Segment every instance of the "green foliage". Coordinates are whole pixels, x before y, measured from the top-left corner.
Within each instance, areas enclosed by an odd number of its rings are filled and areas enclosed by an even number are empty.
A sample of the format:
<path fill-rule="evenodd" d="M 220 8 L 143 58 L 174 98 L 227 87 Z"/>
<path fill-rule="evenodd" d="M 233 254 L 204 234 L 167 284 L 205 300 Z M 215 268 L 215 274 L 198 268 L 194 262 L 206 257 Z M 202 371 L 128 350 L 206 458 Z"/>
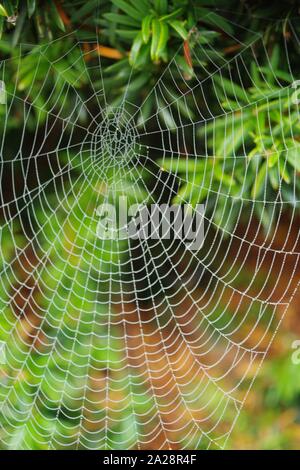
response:
<path fill-rule="evenodd" d="M 291 88 L 294 79 L 286 63 L 286 51 L 283 44 L 284 20 L 297 12 L 297 2 L 226 1 L 226 8 L 240 14 L 241 24 L 263 37 L 264 51 L 254 50 L 260 66 L 254 60 L 251 48 L 242 55 L 246 65 L 243 78 L 223 67 L 241 50 L 229 51 L 233 44 L 232 37 L 240 37 L 246 47 L 253 39 L 253 32 L 243 32 L 222 10 L 225 1 L 157 0 L 66 1 L 30 0 L 22 2 L 6 0 L 0 3 L 0 51 L 3 59 L 9 59 L 0 73 L 5 71 L 8 106 L 0 108 L 0 133 L 7 136 L 1 153 L 8 162 L 18 149 L 25 113 L 19 112 L 19 103 L 12 97 L 16 94 L 33 107 L 26 116 L 26 130 L 33 141 L 37 126 L 43 132 L 49 113 L 59 111 L 61 120 L 72 117 L 78 126 L 88 123 L 88 110 L 81 106 L 82 100 L 88 99 L 90 83 L 97 91 L 104 85 L 110 105 L 118 107 L 126 93 L 126 100 L 142 108 L 136 120 L 140 130 L 155 112 L 160 124 L 175 140 L 178 114 L 189 123 L 200 120 L 194 109 L 195 100 L 187 88 L 195 86 L 196 100 L 206 109 L 197 82 L 208 83 L 205 96 L 215 117 L 206 116 L 205 123 L 196 128 L 198 159 L 172 158 L 158 150 L 154 156 L 157 166 L 182 178 L 173 201 L 180 203 L 188 201 L 193 205 L 208 201 L 208 213 L 225 233 L 233 230 L 241 209 L 240 199 L 250 202 L 244 210 L 245 219 L 253 208 L 267 230 L 277 217 L 272 208 L 264 206 L 263 199 L 275 200 L 277 194 L 294 209 L 299 198 L 300 182 L 298 178 L 294 189 L 293 175 L 300 170 L 300 123 Z M 57 216 L 50 211 L 64 195 L 62 188 L 48 188 L 49 213 L 45 214 L 37 202 L 32 209 L 36 215 L 36 230 L 41 224 L 45 227 L 36 244 L 47 256 L 47 262 L 39 274 L 41 292 L 50 301 L 37 304 L 42 311 L 50 311 L 53 324 L 43 323 L 43 330 L 52 340 L 51 344 L 41 344 L 43 354 L 57 345 L 55 354 L 44 355 L 19 340 L 20 330 L 11 328 L 17 317 L 10 305 L 9 288 L 16 278 L 10 267 L 2 281 L 1 306 L 8 321 L 1 323 L 2 339 L 8 341 L 12 365 L 25 364 L 24 372 L 7 384 L 1 376 L 0 401 L 6 399 L 9 386 L 12 409 L 4 411 L 0 418 L 5 427 L 8 422 L 17 427 L 6 446 L 16 448 L 26 444 L 33 448 L 46 448 L 49 437 L 65 435 L 65 446 L 72 447 L 82 424 L 78 406 L 87 389 L 85 379 L 89 367 L 107 367 L 114 375 L 113 364 L 122 361 L 125 346 L 116 340 L 111 341 L 104 326 L 110 311 L 102 306 L 109 304 L 108 289 L 111 273 L 102 272 L 103 278 L 99 281 L 96 274 L 101 269 L 91 254 L 95 243 L 92 213 L 83 214 L 82 207 L 102 199 L 91 176 L 91 185 L 78 201 L 73 195 L 80 191 L 76 184 Z M 143 383 L 135 383 L 132 391 L 125 375 L 117 378 L 124 384 L 123 416 L 111 437 L 112 447 L 119 449 L 121 441 L 133 446 L 136 424 L 130 409 L 146 415 L 154 407 L 151 394 L 146 405 L 140 403 L 139 396 L 149 394 Z M 267 398 L 273 406 L 292 404 L 299 409 L 299 386 L 293 382 L 293 373 L 278 361 L 266 373 L 288 374 L 289 385 L 282 389 L 278 386 Z M 0 230 L 1 251 L 8 258 L 0 260 L 3 269 L 25 245 L 21 226 L 13 225 Z M 121 258 L 127 247 L 107 243 L 97 246 L 100 259 L 112 264 Z M 60 164 L 71 163 L 71 172 L 75 177 L 88 170 L 88 164 L 83 165 L 79 156 L 71 150 L 69 154 L 59 152 Z M 165 94 L 169 107 L 151 91 L 162 75 L 168 85 Z M 98 50 L 84 50 L 96 30 L 101 59 L 102 73 L 100 78 Z M 145 201 L 151 181 L 144 176 L 137 193 Z M 91 292 L 103 292 L 97 308 L 98 322 L 91 322 L 95 302 Z M 297 47 L 289 55 L 294 72 L 300 72 Z M 121 189 L 131 196 L 130 171 Z M 23 410 L 20 398 L 23 389 L 31 393 Z M 36 429 L 45 429 L 45 441 L 38 443 Z M 266 28 L 264 18 L 280 18 L 271 27 Z M 104 404 L 95 417 L 101 422 L 105 417 Z M 185 132 L 187 140 L 192 143 L 194 126 Z M 105 436 L 103 428 L 95 438 L 95 442 Z M 80 369 L 82 381 L 73 383 Z M 72 30 L 83 49 L 75 45 Z M 64 226 L 61 238 L 56 237 L 60 226 Z M 76 341 L 68 333 L 75 330 L 77 334 Z M 73 215 L 67 220 L 67 213 L 71 206 Z M 237 203 L 228 205 L 228 195 Z M 103 338 L 100 345 L 91 338 Z M 111 178 L 108 168 L 102 175 Z M 70 423 L 77 425 L 68 434 Z M 86 272 L 92 273 L 86 285 Z M 67 416 L 66 407 L 72 410 L 72 415 Z M 19 211 L 27 206 L 21 201 Z M 35 407 L 36 396 L 42 398 Z M 62 408 L 58 416 L 58 402 Z"/>

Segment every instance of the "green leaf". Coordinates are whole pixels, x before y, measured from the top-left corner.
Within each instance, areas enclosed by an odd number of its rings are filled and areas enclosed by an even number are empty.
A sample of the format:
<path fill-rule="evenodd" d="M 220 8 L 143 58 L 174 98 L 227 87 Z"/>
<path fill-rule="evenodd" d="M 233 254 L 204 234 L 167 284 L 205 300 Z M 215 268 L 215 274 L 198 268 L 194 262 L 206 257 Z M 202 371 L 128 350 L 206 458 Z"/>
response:
<path fill-rule="evenodd" d="M 6 17 L 8 17 L 9 16 L 6 10 L 2 4 L 0 4 L 0 15 Z"/>
<path fill-rule="evenodd" d="M 230 23 L 223 17 L 215 13 L 204 8 L 198 7 L 195 8 L 195 9 L 197 13 L 197 19 L 222 30 L 226 33 L 229 34 L 233 34 L 233 29 Z"/>
<path fill-rule="evenodd" d="M 51 16 L 54 22 L 58 28 L 64 32 L 65 32 L 65 26 L 60 16 L 55 4 L 52 1 L 50 5 L 50 10 Z"/>
<path fill-rule="evenodd" d="M 129 93 L 136 92 L 143 88 L 149 81 L 151 79 L 151 75 L 147 74 L 138 74 L 136 79 L 131 81 L 130 84 L 125 86 L 124 88 L 124 92 L 126 91 Z M 138 59 L 140 56 L 139 54 Z"/>
<path fill-rule="evenodd" d="M 238 150 L 245 140 L 245 137 L 251 122 L 242 124 L 244 125 L 237 126 L 233 127 L 231 132 L 228 132 L 228 135 L 222 139 L 221 144 L 217 148 L 217 157 L 231 157 L 237 154 Z"/>
<path fill-rule="evenodd" d="M 153 61 L 156 60 L 157 55 L 157 51 L 160 39 L 161 24 L 160 21 L 155 18 L 155 19 L 152 20 L 152 39 L 151 48 L 150 55 L 151 53 L 151 58 Z"/>
<path fill-rule="evenodd" d="M 300 172 L 300 146 L 298 146 L 295 148 L 287 150 L 286 155 L 286 157 L 288 161 L 296 170 L 296 171 Z"/>
<path fill-rule="evenodd" d="M 36 7 L 36 0 L 27 0 L 27 8 L 28 16 L 30 19 L 35 11 Z"/>
<path fill-rule="evenodd" d="M 158 115 L 161 121 L 166 127 L 168 129 L 176 129 L 176 123 L 171 112 L 168 109 L 164 103 L 160 102 L 159 104 Z"/>
<path fill-rule="evenodd" d="M 138 126 L 142 126 L 147 120 L 150 117 L 152 109 L 153 104 L 151 99 L 149 99 L 145 101 L 140 110 L 140 112 L 138 120 Z"/>
<path fill-rule="evenodd" d="M 272 66 L 272 69 L 275 70 L 278 68 L 280 61 L 280 48 L 278 44 L 275 44 L 273 48 L 271 59 L 270 61 Z"/>
<path fill-rule="evenodd" d="M 18 17 L 18 21 L 16 23 L 15 29 L 13 35 L 11 45 L 12 43 L 12 47 L 15 47 L 19 41 L 23 28 L 26 18 L 26 10 L 27 9 L 23 8 L 20 13 Z"/>
<path fill-rule="evenodd" d="M 284 161 L 283 160 L 279 160 L 280 173 L 282 177 L 282 178 L 288 185 L 291 181 L 290 176 L 286 165 Z"/>
<path fill-rule="evenodd" d="M 184 22 L 176 20 L 171 20 L 173 21 L 169 21 L 170 26 L 176 31 L 183 40 L 187 40 L 189 35 L 189 32 L 185 29 Z"/>
<path fill-rule="evenodd" d="M 267 155 L 268 168 L 273 168 L 278 162 L 278 158 L 279 160 L 280 153 L 276 151 L 272 151 L 271 154 Z"/>
<path fill-rule="evenodd" d="M 186 80 L 187 79 L 191 79 L 193 77 L 194 71 L 188 64 L 185 58 L 181 56 L 179 56 L 176 58 L 176 62 L 185 75 Z"/>
<path fill-rule="evenodd" d="M 130 30 L 120 29 L 116 29 L 115 33 L 121 37 L 121 38 L 128 39 L 135 39 L 136 35 L 141 31 L 137 30 Z"/>
<path fill-rule="evenodd" d="M 167 15 L 162 16 L 160 19 L 162 21 L 168 21 L 173 19 L 180 15 L 181 11 L 182 13 L 182 8 L 180 8 L 175 11 Z"/>
<path fill-rule="evenodd" d="M 127 58 L 121 60 L 119 60 L 115 63 L 105 68 L 104 67 L 103 74 L 108 74 L 113 73 L 115 74 L 124 69 L 124 68 L 128 63 Z"/>
<path fill-rule="evenodd" d="M 269 178 L 271 185 L 274 190 L 278 190 L 280 181 L 278 169 L 278 167 L 276 166 L 269 168 Z"/>
<path fill-rule="evenodd" d="M 143 16 L 148 14 L 150 10 L 151 6 L 148 0 L 130 0 L 130 1 L 136 9 L 138 9 L 143 15 Z"/>
<path fill-rule="evenodd" d="M 4 19 L 1 15 L 0 17 L 0 39 L 1 39 L 3 32 Z"/>
<path fill-rule="evenodd" d="M 166 0 L 154 0 L 154 8 L 157 13 L 161 15 L 166 14 L 168 9 L 168 1 Z"/>
<path fill-rule="evenodd" d="M 151 33 L 151 25 L 153 17 L 153 15 L 147 15 L 147 16 L 143 18 L 142 27 L 142 35 L 144 43 L 148 43 Z"/>
<path fill-rule="evenodd" d="M 224 169 L 220 166 L 216 165 L 214 168 L 214 172 L 213 174 L 216 179 L 217 180 L 221 183 L 231 188 L 231 187 L 236 185 L 236 183 L 234 177 L 225 173 L 224 174 Z"/>
<path fill-rule="evenodd" d="M 83 6 L 79 7 L 75 9 L 71 16 L 73 22 L 76 21 L 83 20 L 83 18 L 87 16 L 96 10 L 99 5 L 99 0 L 91 0 L 84 3 Z"/>
<path fill-rule="evenodd" d="M 251 61 L 250 67 L 251 75 L 252 80 L 256 86 L 260 87 L 261 85 L 260 75 L 259 72 L 257 65 L 255 61 Z"/>
<path fill-rule="evenodd" d="M 119 14 L 115 13 L 107 13 L 103 14 L 103 17 L 114 23 L 130 26 L 132 26 L 136 27 L 140 22 L 133 18 L 126 15 Z"/>
<path fill-rule="evenodd" d="M 142 34 L 140 31 L 139 34 L 138 34 L 133 42 L 132 47 L 130 52 L 130 56 L 129 60 L 131 65 L 134 65 L 136 61 L 141 48 L 143 43 L 143 39 Z"/>
<path fill-rule="evenodd" d="M 18 5 L 19 2 L 17 1 L 7 0 L 3 0 L 3 5 L 9 17 L 15 15 Z M 20 10 L 21 12 L 21 9 Z"/>
<path fill-rule="evenodd" d="M 163 57 L 165 52 L 167 43 L 169 38 L 169 30 L 168 26 L 165 22 L 161 22 L 160 20 L 160 34 L 159 41 L 156 53 L 156 57 L 157 61 L 158 59 Z"/>
<path fill-rule="evenodd" d="M 135 19 L 141 21 L 141 12 L 139 11 L 135 8 L 129 5 L 128 2 L 123 1 L 125 0 L 112 0 L 112 3 L 116 5 L 117 7 L 130 16 Z"/>
<path fill-rule="evenodd" d="M 291 75 L 285 71 L 272 68 L 272 73 L 279 79 L 285 81 L 289 83 L 292 83 L 293 79 Z M 270 72 L 270 67 L 260 67 L 258 68 L 256 64 L 253 63 L 253 68 L 256 69 L 257 73 L 260 72 L 266 76 L 267 76 L 268 72 Z"/>
<path fill-rule="evenodd" d="M 222 90 L 223 91 L 225 96 L 227 94 L 231 97 L 235 98 L 236 100 L 240 99 L 243 102 L 248 103 L 251 101 L 247 94 L 245 89 L 240 86 L 232 81 L 220 75 L 215 75 L 213 79 Z"/>
<path fill-rule="evenodd" d="M 251 197 L 254 199 L 256 199 L 262 191 L 265 183 L 267 169 L 267 165 L 266 162 L 264 162 L 259 170 L 254 183 L 253 188 L 252 186 Z"/>

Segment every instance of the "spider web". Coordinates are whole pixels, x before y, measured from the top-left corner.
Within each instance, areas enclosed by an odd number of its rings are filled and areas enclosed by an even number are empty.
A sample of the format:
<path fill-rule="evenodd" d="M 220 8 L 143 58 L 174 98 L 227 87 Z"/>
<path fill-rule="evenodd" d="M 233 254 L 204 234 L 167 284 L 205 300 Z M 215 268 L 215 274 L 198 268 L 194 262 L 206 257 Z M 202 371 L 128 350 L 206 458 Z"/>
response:
<path fill-rule="evenodd" d="M 0 338 L 5 345 L 5 363 L 1 365 L 0 410 L 2 448 L 173 449 L 224 448 L 263 360 L 296 289 L 295 275 L 299 254 L 293 228 L 297 225 L 298 190 L 296 169 L 289 167 L 291 200 L 282 199 L 285 170 L 300 145 L 294 135 L 298 128 L 298 107 L 292 98 L 296 90 L 290 85 L 295 78 L 290 65 L 290 49 L 300 45 L 290 21 L 291 41 L 282 35 L 291 82 L 285 83 L 273 68 L 262 37 L 240 27 L 239 39 L 232 36 L 233 56 L 221 56 L 197 31 L 193 32 L 192 64 L 196 74 L 190 78 L 182 71 L 182 47 L 141 102 L 134 103 L 130 94 L 131 75 L 120 103 L 109 102 L 109 79 L 105 75 L 95 41 L 74 39 L 73 33 L 60 40 L 19 53 L 17 57 L 1 63 L 1 215 Z M 109 202 L 119 206 L 120 194 L 133 203 L 190 204 L 205 201 L 205 240 L 199 252 L 192 252 L 183 241 L 155 239 L 98 239 L 97 234 L 97 206 Z M 270 148 L 250 154 L 248 118 L 256 115 L 258 132 L 270 135 Z M 262 162 L 269 162 L 273 153 L 281 156 L 271 165 L 266 163 L 259 196 L 249 197 L 249 170 L 258 177 Z M 289 140 L 273 123 L 273 99 L 291 123 Z M 250 56 L 261 74 L 264 90 L 255 83 L 246 64 Z M 269 191 L 268 181 L 271 172 L 277 179 L 277 190 Z M 14 142 L 7 138 L 8 124 L 14 125 Z M 291 211 L 287 224 L 284 210 L 288 203 Z M 261 112 L 268 124 L 261 130 Z M 257 92 L 250 100 L 248 87 Z M 246 284 L 240 281 L 246 269 Z M 8 80 L 14 68 L 13 84 Z M 38 94 L 32 93 L 38 80 Z M 284 141 L 279 149 L 278 138 Z"/>

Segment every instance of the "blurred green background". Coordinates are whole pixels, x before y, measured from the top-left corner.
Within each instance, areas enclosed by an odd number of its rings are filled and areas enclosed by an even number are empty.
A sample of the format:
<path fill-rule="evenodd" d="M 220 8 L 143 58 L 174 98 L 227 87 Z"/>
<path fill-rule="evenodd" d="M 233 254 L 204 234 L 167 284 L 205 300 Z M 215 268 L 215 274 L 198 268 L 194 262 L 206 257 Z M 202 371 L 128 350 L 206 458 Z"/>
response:
<path fill-rule="evenodd" d="M 8 96 L 14 94 L 14 78 L 18 72 L 18 92 L 27 99 L 36 98 L 40 112 L 30 114 L 26 127 L 33 136 L 37 121 L 41 129 L 45 124 L 48 110 L 63 105 L 66 116 L 78 106 L 76 120 L 83 125 L 89 118 L 65 85 L 70 85 L 87 99 L 90 76 L 97 91 L 103 82 L 110 105 L 119 107 L 126 91 L 127 100 L 139 106 L 172 61 L 180 47 L 181 51 L 173 71 L 179 91 L 182 78 L 192 85 L 197 78 L 205 78 L 202 65 L 208 74 L 215 72 L 210 63 L 219 65 L 232 60 L 242 49 L 242 44 L 249 44 L 257 34 L 260 39 L 255 49 L 258 67 L 251 48 L 243 56 L 246 67 L 241 69 L 244 76 L 224 79 L 221 84 L 216 73 L 214 84 L 218 98 L 230 110 L 245 106 L 245 111 L 240 120 L 234 119 L 234 137 L 224 141 L 224 134 L 229 125 L 227 116 L 218 118 L 217 129 L 209 124 L 199 133 L 199 139 L 206 135 L 209 154 L 224 155 L 216 165 L 210 158 L 197 167 L 200 176 L 205 174 L 206 187 L 235 196 L 241 194 L 240 184 L 244 183 L 242 196 L 258 203 L 245 208 L 245 218 L 253 209 L 257 220 L 262 221 L 264 234 L 272 227 L 276 236 L 274 244 L 282 245 L 282 239 L 288 231 L 291 240 L 296 239 L 299 229 L 299 215 L 300 129 L 298 107 L 291 107 L 291 88 L 300 71 L 299 51 L 300 37 L 299 6 L 296 0 L 267 2 L 256 0 L 174 0 L 50 1 L 0 1 L 0 59 L 5 60 L 5 80 Z M 300 337 L 299 293 L 296 293 L 245 404 L 240 417 L 227 444 L 227 448 L 278 449 L 300 449 L 300 366 L 292 363 L 292 342 Z M 9 119 L 4 119 L 5 110 L 0 107 L 0 130 L 5 137 L 5 158 L 16 154 L 23 122 L 15 102 L 9 112 Z M 209 198 L 215 223 L 228 232 L 234 230 L 240 207 L 227 208 L 224 198 L 215 199 L 211 193 Z M 14 256 L 16 240 L 20 249 L 25 244 L 20 227 L 15 226 L 13 236 L 4 229 L 1 233 L 1 248 L 7 259 L 0 260 L 0 268 Z M 3 447 L 18 447 L 24 438 L 30 448 L 44 448 L 44 444 L 34 439 L 35 427 L 29 423 L 25 432 L 8 439 L 2 431 Z M 15 407 L 14 413 L 0 416 L 4 431 L 12 422 L 17 423 L 23 413 L 17 396 L 26 388 L 21 377 L 16 382 L 11 400 Z M 5 309 L 7 319 L 22 314 L 22 300 L 14 308 L 8 307 L 7 287 L 12 283 L 12 271 L 2 281 L 1 310 Z M 178 201 L 184 196 L 194 204 L 206 201 L 208 192 L 195 190 L 187 183 L 176 195 Z M 262 155 L 254 160 L 245 182 L 243 161 L 226 160 L 226 156 L 241 155 Z M 76 264 L 73 260 L 66 261 L 67 267 L 52 258 L 52 274 L 64 269 L 70 277 L 75 276 Z M 78 309 L 89 311 L 89 298 L 79 288 L 71 293 L 70 305 L 84 299 Z M 284 203 L 284 214 L 274 213 L 272 205 L 265 207 L 260 201 L 264 198 L 274 201 L 279 192 Z M 150 97 L 138 117 L 140 125 L 155 112 L 156 101 Z M 128 417 L 125 428 L 118 430 L 121 442 L 127 441 L 128 448 L 133 440 L 130 431 L 133 425 L 127 408 Z M 55 383 L 57 360 L 63 368 L 70 358 L 66 355 L 50 363 L 49 382 Z M 48 248 L 53 242 L 57 220 L 49 219 L 48 239 L 41 240 L 41 245 Z M 194 101 L 189 98 L 179 111 L 186 117 L 195 116 Z M 28 362 L 26 378 L 38 367 L 43 367 L 44 356 L 36 356 L 36 364 Z M 170 129 L 176 126 L 171 112 L 164 108 L 161 118 Z M 2 204 L 11 200 L 12 190 L 2 181 Z M 192 58 L 199 41 L 206 52 L 196 64 Z M 45 413 L 35 416 L 41 429 L 50 427 Z M 58 298 L 50 305 L 44 305 L 55 319 L 60 317 L 54 306 L 62 301 Z M 58 394 L 44 390 L 49 399 L 49 414 L 60 392 L 58 387 Z M 70 395 L 66 405 L 71 408 L 83 391 L 75 397 L 70 378 Z M 107 352 L 100 350 L 93 358 L 95 364 L 102 365 Z M 57 73 L 44 80 L 49 61 L 55 64 Z M 75 236 L 70 226 L 57 250 Z M 10 329 L 3 319 L 0 339 L 7 340 Z M 20 285 L 24 276 L 21 259 L 20 264 L 14 268 Z M 294 274 L 287 268 L 285 277 L 293 276 L 293 287 L 299 278 L 299 266 Z M 35 209 L 38 222 L 43 223 L 45 215 L 37 203 Z M 247 269 L 243 268 L 239 281 L 241 287 L 247 285 Z M 47 195 L 55 207 L 55 186 L 48 188 Z M 251 102 L 260 101 L 259 118 L 252 111 Z M 81 334 L 86 334 L 85 326 L 91 317 L 81 318 L 78 313 L 77 321 L 83 320 Z M 82 239 L 88 239 L 90 233 L 77 225 Z M 164 159 L 164 169 L 172 171 L 174 162 Z M 51 170 L 46 166 L 39 171 L 46 179 Z M 120 442 L 112 435 L 112 448 L 120 448 Z M 21 362 L 26 353 L 24 345 L 24 351 L 14 352 Z M 51 287 L 51 278 L 43 273 L 43 282 Z M 169 86 L 175 98 L 177 93 L 170 76 Z M 282 233 L 274 227 L 279 217 L 283 228 Z M 21 174 L 21 165 L 11 180 L 17 181 Z M 66 431 L 57 424 L 57 430 L 49 429 L 53 434 Z M 74 172 L 82 171 L 75 157 Z M 64 298 L 64 289 L 69 286 L 62 282 L 60 295 Z M 27 258 L 34 264 L 34 253 L 27 253 Z M 117 260 L 118 254 L 111 250 L 110 259 Z M 151 188 L 151 180 L 145 175 L 145 185 Z M 83 192 L 81 204 L 91 196 Z M 38 94 L 41 83 L 47 95 Z M 72 440 L 71 435 L 64 440 L 67 447 Z M 102 70 L 101 84 L 99 74 L 99 56 Z M 96 48 L 93 42 L 96 30 L 98 35 Z M 26 55 L 22 63 L 18 59 L 20 53 Z M 186 163 L 178 173 L 186 174 Z M 80 42 L 81 50 L 75 47 L 75 39 Z M 55 93 L 49 92 L 56 79 Z M 5 397 L 6 390 L 3 384 L 1 399 Z M 269 132 L 269 123 L 274 131 L 271 139 Z M 143 184 L 140 189 L 143 200 L 145 190 Z M 93 262 L 87 257 L 82 263 L 88 264 Z M 194 167 L 192 163 L 188 172 L 193 173 Z M 62 162 L 70 157 L 62 154 Z M 74 215 L 73 226 L 79 223 Z M 102 252 L 107 257 L 108 246 Z M 219 113 L 217 102 L 214 112 Z M 60 305 L 67 310 L 72 307 Z M 32 181 L 32 190 L 37 183 Z"/>

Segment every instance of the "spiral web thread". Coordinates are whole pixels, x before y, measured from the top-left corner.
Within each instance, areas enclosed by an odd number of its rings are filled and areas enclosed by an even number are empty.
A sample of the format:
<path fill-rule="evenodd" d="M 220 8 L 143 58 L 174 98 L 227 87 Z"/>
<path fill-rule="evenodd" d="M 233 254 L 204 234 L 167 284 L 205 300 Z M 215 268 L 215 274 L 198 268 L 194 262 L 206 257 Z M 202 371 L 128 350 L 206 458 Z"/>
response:
<path fill-rule="evenodd" d="M 288 223 L 283 223 L 285 204 L 281 192 L 283 170 L 278 160 L 272 168 L 267 165 L 261 196 L 252 200 L 246 195 L 248 170 L 263 158 L 271 158 L 272 152 L 265 148 L 249 157 L 248 128 L 249 115 L 255 115 L 260 130 L 259 116 L 263 111 L 269 124 L 265 130 L 285 169 L 298 146 L 298 105 L 289 99 L 296 90 L 278 78 L 261 37 L 254 33 L 248 42 L 231 37 L 237 52 L 229 58 L 222 57 L 196 34 L 191 54 L 196 77 L 188 79 L 179 66 L 182 48 L 141 103 L 135 105 L 128 97 L 131 76 L 121 102 L 114 106 L 108 103 L 101 63 L 88 60 L 98 44 L 72 38 L 70 49 L 61 53 L 58 40 L 32 50 L 11 60 L 1 62 L 0 75 L 7 96 L 1 106 L 1 243 L 0 338 L 5 345 L 5 361 L 0 367 L 0 436 L 2 448 L 160 449 L 224 447 L 296 287 L 295 272 L 299 258 L 298 239 L 293 236 L 298 199 L 295 169 L 290 175 L 290 186 L 293 199 Z M 196 200 L 205 199 L 205 245 L 196 253 L 177 240 L 102 240 L 97 237 L 97 207 L 106 201 L 118 205 L 119 195 L 126 195 L 132 203 L 188 203 L 194 207 Z M 290 116 L 290 137 L 278 151 L 276 142 L 281 133 L 272 126 L 272 101 L 275 95 L 283 113 Z M 260 69 L 265 88 L 260 92 L 245 63 L 245 57 L 250 55 Z M 282 36 L 286 49 L 286 63 L 290 65 L 290 47 L 300 47 L 291 21 L 292 40 Z M 270 170 L 279 176 L 276 195 L 267 191 L 266 181 Z M 227 91 L 233 75 L 244 95 L 229 96 Z M 243 76 L 257 92 L 256 98 L 249 102 Z M 272 209 L 269 230 L 261 230 L 266 208 Z M 6 129 L 16 119 L 15 142 L 8 141 Z M 145 118 L 144 110 L 151 98 L 156 108 Z M 229 144 L 239 138 L 239 155 Z M 247 273 L 247 286 L 240 282 L 244 267 Z M 13 83 L 9 83 L 8 74 L 11 67 L 15 70 Z M 39 78 L 39 92 L 35 97 L 31 91 Z M 236 220 L 233 227 L 227 225 L 228 214 Z M 83 80 L 89 95 L 84 95 L 79 85 Z M 215 143 L 221 131 L 223 144 L 217 148 Z M 28 63 L 36 67 L 28 80 Z M 261 218 L 256 217 L 258 205 L 261 209 Z M 239 185 L 232 182 L 238 173 Z M 207 101 L 208 91 L 214 98 Z"/>

